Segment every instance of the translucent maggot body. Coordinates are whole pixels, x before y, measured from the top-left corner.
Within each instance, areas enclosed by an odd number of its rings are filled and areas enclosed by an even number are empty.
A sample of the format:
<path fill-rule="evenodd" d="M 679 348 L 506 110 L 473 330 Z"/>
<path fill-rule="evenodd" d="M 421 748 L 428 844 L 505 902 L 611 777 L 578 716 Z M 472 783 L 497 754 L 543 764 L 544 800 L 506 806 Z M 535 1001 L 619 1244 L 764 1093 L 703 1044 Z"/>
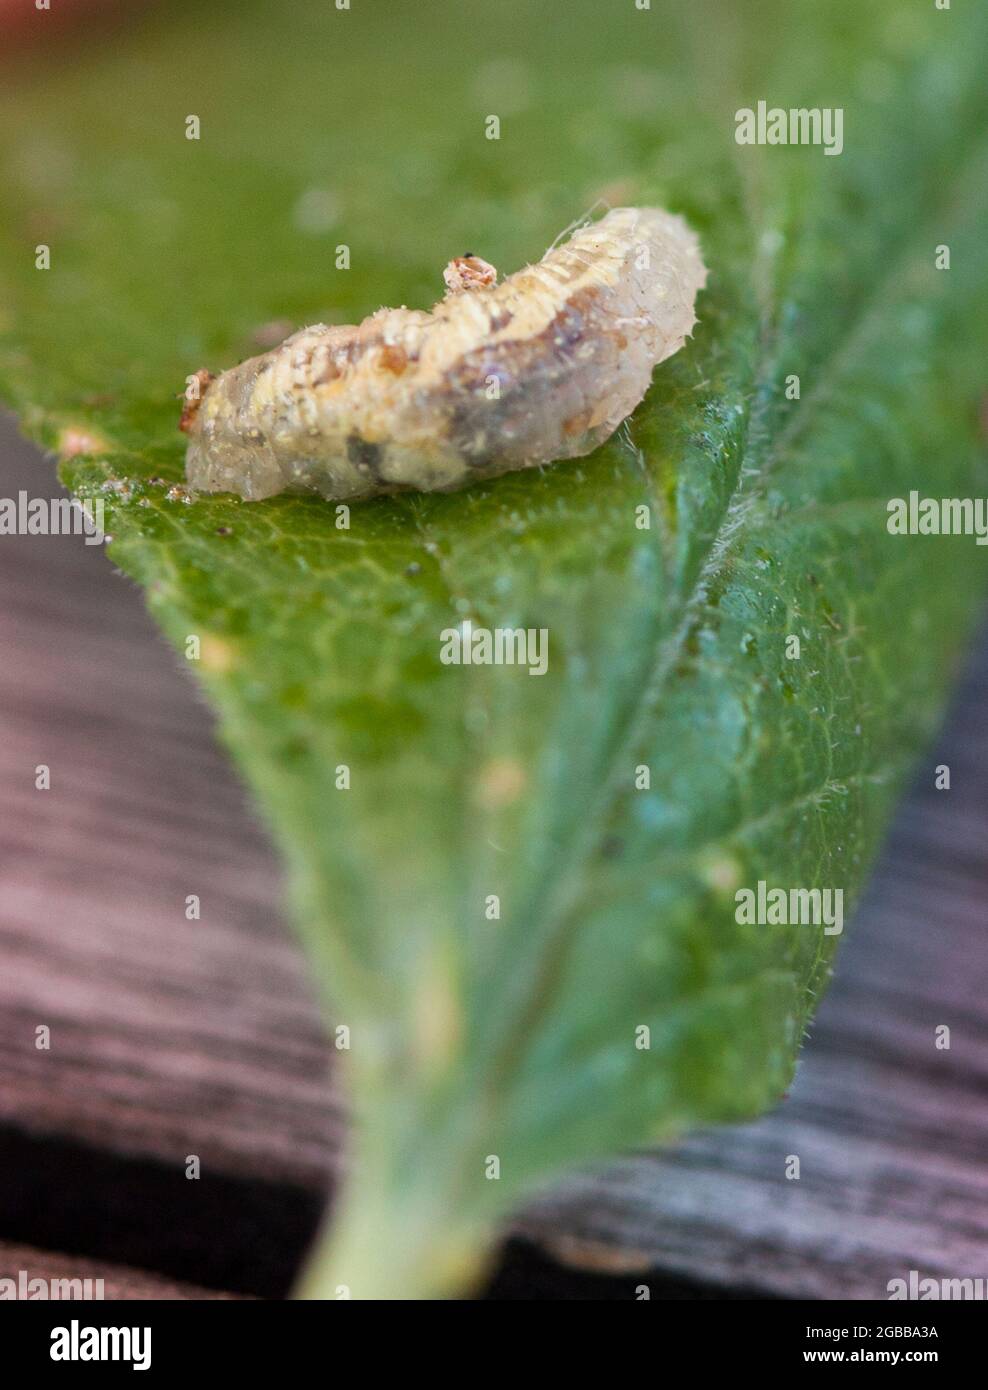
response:
<path fill-rule="evenodd" d="M 204 391 L 182 414 L 189 439 L 186 464 L 188 483 L 198 491 L 230 491 L 254 501 L 286 490 L 345 500 L 404 490 L 452 490 L 501 473 L 586 454 L 610 436 L 643 398 L 655 365 L 679 349 L 695 323 L 694 301 L 707 276 L 696 237 L 682 219 L 658 209 L 623 208 L 577 230 L 568 241 L 496 286 L 493 268 L 472 257 L 447 266 L 448 295 L 429 313 L 402 308 L 380 310 L 356 326 L 315 325 L 294 334 L 278 347 L 213 378 L 201 372 Z"/>

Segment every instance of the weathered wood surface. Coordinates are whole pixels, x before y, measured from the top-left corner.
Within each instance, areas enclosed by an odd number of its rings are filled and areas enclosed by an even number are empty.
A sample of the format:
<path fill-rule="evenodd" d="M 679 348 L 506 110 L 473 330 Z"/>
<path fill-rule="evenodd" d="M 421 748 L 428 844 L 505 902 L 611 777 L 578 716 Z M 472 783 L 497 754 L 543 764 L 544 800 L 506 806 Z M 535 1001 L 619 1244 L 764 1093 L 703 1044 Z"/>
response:
<path fill-rule="evenodd" d="M 70 538 L 3 537 L 0 556 L 0 1238 L 149 1269 L 197 1284 L 263 1294 L 282 1292 L 310 1236 L 343 1141 L 342 1106 L 328 1075 L 328 1053 L 302 962 L 281 915 L 278 870 L 185 671 L 156 635 L 134 587 L 114 573 L 99 549 Z M 887 1281 L 914 1268 L 931 1275 L 988 1275 L 988 953 L 984 944 L 988 871 L 988 648 L 982 642 L 939 750 L 928 757 L 848 942 L 788 1102 L 755 1124 L 694 1136 L 664 1154 L 630 1157 L 546 1196 L 519 1219 L 517 1230 L 567 1261 L 606 1274 L 646 1267 L 656 1297 L 737 1291 L 767 1296 L 884 1298 Z M 594 1282 L 538 1262 L 517 1245 L 494 1287 L 498 1296 L 626 1296 L 638 1278 Z M 0 495 L 52 495 L 51 466 L 1 427 Z M 932 767 L 950 763 L 953 789 L 934 791 Z M 186 1155 L 199 1154 L 204 1178 L 194 1185 L 183 1177 Z M 36 764 L 51 766 L 52 790 L 34 789 Z M 186 921 L 185 896 L 201 896 L 202 920 Z M 934 1027 L 949 1024 L 951 1050 L 935 1050 Z M 785 1180 L 788 1154 L 800 1156 L 801 1180 Z M 51 1051 L 35 1048 L 38 1025 L 51 1027 Z"/>

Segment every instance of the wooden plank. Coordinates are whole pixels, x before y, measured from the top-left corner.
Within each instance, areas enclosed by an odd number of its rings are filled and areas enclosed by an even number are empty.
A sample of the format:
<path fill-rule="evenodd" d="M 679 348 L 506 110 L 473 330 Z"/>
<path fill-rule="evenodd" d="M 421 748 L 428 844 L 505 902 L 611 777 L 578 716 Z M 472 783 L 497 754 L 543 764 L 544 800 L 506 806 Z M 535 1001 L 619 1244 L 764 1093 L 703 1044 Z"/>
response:
<path fill-rule="evenodd" d="M 225 1287 L 264 1293 L 283 1291 L 308 1239 L 341 1149 L 342 1111 L 303 963 L 281 917 L 278 867 L 213 736 L 191 682 L 156 635 L 133 586 L 113 574 L 99 550 L 70 539 L 11 537 L 0 543 L 0 581 L 7 599 L 0 617 L 0 803 L 0 1090 L 0 1174 L 18 1169 L 18 1206 L 0 1196 L 0 1233 L 57 1245 L 72 1223 L 69 1203 L 44 1223 L 60 1171 L 81 1172 L 97 1207 L 113 1191 L 132 1194 L 106 1222 L 77 1226 L 84 1249 Z M 926 1274 L 988 1275 L 984 1154 L 988 1120 L 988 996 L 983 931 L 988 855 L 988 746 L 982 714 L 988 678 L 988 647 L 983 642 L 941 751 L 929 758 L 849 939 L 789 1100 L 755 1124 L 695 1135 L 664 1153 L 631 1157 L 558 1188 L 520 1217 L 515 1230 L 565 1262 L 605 1274 L 646 1268 L 656 1288 L 743 1289 L 766 1295 L 883 1298 L 887 1281 L 916 1267 Z M 5 491 L 51 492 L 48 463 L 1 437 Z M 191 1152 L 204 1164 L 198 1251 L 183 1165 Z M 135 1214 L 140 1192 L 151 1193 L 163 1216 L 157 1239 Z M 238 1267 L 257 1246 L 284 1252 L 255 1277 Z M 953 766 L 953 790 L 933 791 L 930 768 L 941 760 Z M 497 1287 L 524 1288 L 517 1245 Z M 535 1282 L 580 1297 L 561 1269 Z M 52 791 L 34 790 L 34 767 L 44 761 L 52 768 Z M 952 1028 L 952 1050 L 937 1052 L 932 1029 L 943 1022 Z M 185 920 L 188 893 L 202 898 L 202 921 Z M 788 1153 L 802 1160 L 798 1183 L 783 1177 Z M 39 1023 L 52 1029 L 51 1051 L 34 1046 Z M 206 1248 L 218 1239 L 229 1247 L 226 1264 Z"/>
<path fill-rule="evenodd" d="M 281 918 L 277 863 L 212 732 L 209 714 L 148 619 L 136 588 L 113 572 L 101 551 L 74 538 L 5 537 L 0 545 L 0 580 L 6 600 L 0 620 L 0 708 L 4 735 L 0 745 L 0 1044 L 0 1120 L 32 1130 L 67 1134 L 180 1163 L 193 1150 L 208 1164 L 241 1172 L 253 1170 L 321 1186 L 339 1141 L 339 1110 L 326 1081 L 327 1052 L 302 961 Z M 6 492 L 37 487 L 40 468 L 47 496 L 49 466 L 21 444 L 13 456 L 7 441 Z M 36 791 L 34 768 L 41 762 L 51 766 L 52 790 Z M 184 900 L 191 892 L 201 896 L 201 921 L 187 921 Z M 51 1051 L 38 1051 L 34 1032 L 41 1023 L 51 1028 Z"/>

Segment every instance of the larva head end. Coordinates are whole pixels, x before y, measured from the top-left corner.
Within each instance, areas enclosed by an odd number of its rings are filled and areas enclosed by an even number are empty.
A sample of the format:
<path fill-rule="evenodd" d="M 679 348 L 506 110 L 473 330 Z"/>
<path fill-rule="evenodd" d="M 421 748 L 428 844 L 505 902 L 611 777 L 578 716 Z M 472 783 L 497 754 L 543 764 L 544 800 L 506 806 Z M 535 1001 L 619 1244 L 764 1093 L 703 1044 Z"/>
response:
<path fill-rule="evenodd" d="M 444 270 L 443 275 L 448 294 L 453 295 L 469 290 L 494 287 L 497 281 L 497 272 L 495 267 L 481 258 L 468 254 L 450 261 Z"/>
<path fill-rule="evenodd" d="M 200 407 L 204 393 L 210 384 L 216 378 L 214 374 L 205 369 L 201 369 L 189 378 L 186 390 L 183 397 L 183 406 L 178 428 L 187 434 L 191 429 Z"/>

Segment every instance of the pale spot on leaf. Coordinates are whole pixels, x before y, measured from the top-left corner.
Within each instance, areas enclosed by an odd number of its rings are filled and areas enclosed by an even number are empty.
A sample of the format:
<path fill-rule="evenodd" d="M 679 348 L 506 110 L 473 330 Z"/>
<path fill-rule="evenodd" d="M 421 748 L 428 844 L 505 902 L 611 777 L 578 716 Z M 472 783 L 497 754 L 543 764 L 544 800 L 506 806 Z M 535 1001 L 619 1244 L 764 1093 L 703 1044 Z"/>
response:
<path fill-rule="evenodd" d="M 63 428 L 58 435 L 56 447 L 59 458 L 65 460 L 85 455 L 98 456 L 107 454 L 111 449 L 110 443 L 103 435 L 89 427 L 69 425 Z"/>
<path fill-rule="evenodd" d="M 475 790 L 476 801 L 485 810 L 496 810 L 511 804 L 518 799 L 524 790 L 527 779 L 525 768 L 519 760 L 508 758 L 498 758 L 490 761 L 481 768 Z"/>
<path fill-rule="evenodd" d="M 235 667 L 239 660 L 236 646 L 226 639 L 216 634 L 202 634 L 200 641 L 200 666 L 211 674 L 221 675 L 227 673 Z"/>

